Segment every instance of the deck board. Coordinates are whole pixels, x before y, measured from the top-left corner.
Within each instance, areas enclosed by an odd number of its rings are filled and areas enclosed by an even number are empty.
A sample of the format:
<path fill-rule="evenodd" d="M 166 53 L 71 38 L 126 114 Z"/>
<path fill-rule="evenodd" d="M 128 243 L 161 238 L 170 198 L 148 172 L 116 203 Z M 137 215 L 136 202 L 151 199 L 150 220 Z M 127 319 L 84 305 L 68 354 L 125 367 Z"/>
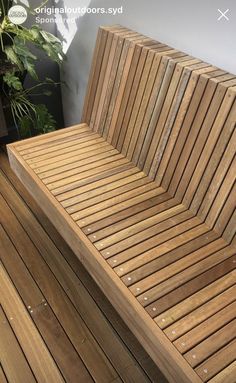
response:
<path fill-rule="evenodd" d="M 19 382 L 19 383 L 23 381 L 27 383 L 36 383 L 36 380 L 25 357 L 23 352 L 11 327 L 10 322 L 11 320 L 7 318 L 4 312 L 2 307 L 0 305 L 0 332 L 1 336 L 0 351 L 0 358 L 8 379 L 11 382 Z M 16 368 L 12 363 L 12 359 L 14 361 Z"/>
<path fill-rule="evenodd" d="M 185 333 L 189 333 L 213 316 L 217 315 L 219 310 L 227 314 L 227 307 L 234 304 L 234 278 L 235 260 L 234 249 L 222 238 L 176 199 L 172 197 L 120 154 L 108 155 L 109 163 L 93 168 L 93 163 L 81 167 L 75 166 L 81 162 L 75 157 L 73 167 L 77 174 L 71 174 L 68 178 L 68 170 L 58 173 L 58 177 L 51 183 L 42 179 L 43 184 L 56 198 L 68 215 L 83 231 L 91 242 L 151 317 L 164 330 L 164 334 L 174 343 L 183 338 Z M 209 301 L 203 301 L 191 314 L 189 306 L 188 297 L 200 294 L 208 288 L 210 294 Z M 181 307 L 180 318 L 166 326 L 167 322 L 163 323 L 163 318 L 168 316 L 171 309 L 174 313 L 175 307 Z M 115 172 L 121 161 L 125 161 L 130 168 L 126 173 L 120 172 L 120 180 Z M 215 339 L 210 327 L 202 342 L 207 344 L 207 340 Z M 225 329 L 229 328 L 228 343 L 232 338 L 232 321 L 225 323 Z M 220 346 L 212 345 L 212 355 L 225 347 L 223 340 Z M 187 350 L 179 349 L 188 362 L 191 349 Z M 203 379 L 196 360 L 190 364 Z M 63 155 L 60 163 L 60 148 L 57 153 L 58 159 L 56 165 L 58 169 L 63 161 Z M 217 285 L 219 280 L 226 278 L 225 274 L 229 276 L 223 285 Z M 34 168 L 35 162 L 27 165 Z M 187 309 L 181 302 L 186 301 Z M 62 279 L 62 271 L 57 278 Z M 73 293 L 72 300 L 76 299 Z M 68 273 L 63 269 L 63 274 Z M 86 153 L 83 161 L 86 161 Z"/>
<path fill-rule="evenodd" d="M 83 114 L 85 123 L 70 129 L 20 143 L 11 144 L 8 149 L 11 166 L 40 204 L 59 232 L 126 322 L 171 383 L 199 383 L 220 376 L 235 358 L 233 306 L 235 302 L 235 159 L 236 77 L 200 60 L 123 27 L 101 27 L 98 36 Z M 51 279 L 53 290 L 59 291 L 62 302 L 74 313 L 67 300 L 68 293 L 64 278 L 74 281 L 64 264 L 63 268 L 56 271 Z M 45 273 L 49 279 L 55 260 L 42 250 L 36 236 L 33 240 L 46 265 Z M 117 380 L 108 361 L 104 360 L 109 377 Z M 75 292 L 69 298 L 80 314 Z M 192 332 L 194 336 L 188 346 L 182 339 Z M 92 344 L 96 331 L 91 327 L 91 336 L 85 331 Z M 27 243 L 22 230 L 15 224 L 15 229 Z M 5 226 L 10 237 L 10 227 L 5 214 Z M 62 316 L 58 318 L 64 327 L 68 319 Z M 197 351 L 198 357 L 191 359 L 191 350 Z M 35 279 L 42 277 L 33 266 Z M 84 362 L 83 350 L 76 349 Z M 219 313 L 225 315 L 223 323 L 219 319 Z M 16 239 L 17 251 L 22 239 Z M 216 318 L 215 328 L 210 317 Z M 210 326 L 204 332 L 204 323 Z M 17 209 L 11 207 L 13 216 Z M 61 309 L 59 303 L 53 309 Z"/>
<path fill-rule="evenodd" d="M 53 357 L 58 367 L 56 369 L 65 382 L 115 381 L 140 382 L 166 382 L 160 372 L 131 334 L 101 293 L 82 267 L 77 259 L 44 215 L 39 207 L 32 199 L 10 169 L 6 156 L 1 151 L 0 158 L 0 174 L 1 214 L 0 239 L 2 247 L 1 260 L 17 290 L 18 299 L 22 300 L 22 305 L 39 335 L 41 340 L 48 351 Z M 11 366 L 13 373 L 16 373 L 13 362 Z M 18 381 L 23 382 L 23 374 Z M 95 303 L 94 296 L 100 303 Z M 9 357 L 10 364 L 13 359 Z M 27 381 L 27 373 L 24 380 Z"/>
<path fill-rule="evenodd" d="M 1 284 L 1 303 L 6 316 L 10 322 L 13 330 L 27 360 L 32 369 L 36 379 L 36 381 L 41 382 L 48 380 L 60 382 L 65 382 L 51 355 L 32 321 L 17 292 L 15 288 L 2 265 L 1 266 L 0 272 Z M 20 370 L 22 378 L 24 374 L 22 357 L 19 361 L 19 370 L 21 366 L 21 372 Z M 15 359 L 12 359 L 11 369 L 18 369 L 14 364 Z M 5 330 L 3 334 L 7 334 Z M 27 373 L 25 373 L 26 377 L 27 379 Z M 5 374 L 8 374 L 7 370 Z M 29 367 L 28 372 L 29 374 Z"/>

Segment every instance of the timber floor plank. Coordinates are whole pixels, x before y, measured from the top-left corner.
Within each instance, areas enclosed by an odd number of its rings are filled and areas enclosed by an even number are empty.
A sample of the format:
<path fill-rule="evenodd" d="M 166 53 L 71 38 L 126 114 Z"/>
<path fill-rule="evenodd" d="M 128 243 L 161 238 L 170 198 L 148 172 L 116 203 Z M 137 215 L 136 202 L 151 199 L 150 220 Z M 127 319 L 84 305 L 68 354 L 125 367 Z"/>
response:
<path fill-rule="evenodd" d="M 1 340 L 0 349 L 0 358 L 8 379 L 10 381 L 19 382 L 19 383 L 23 381 L 27 383 L 31 383 L 36 382 L 35 378 L 25 357 L 23 352 L 13 331 L 10 324 L 11 318 L 9 321 L 3 309 L 0 305 L 0 336 Z M 14 367 L 12 360 L 14 360 L 14 363 L 17 368 Z"/>
<path fill-rule="evenodd" d="M 148 177 L 124 156 L 116 152 L 102 137 L 93 139 L 87 131 L 82 133 L 81 143 L 61 140 L 55 158 L 54 138 L 48 139 L 46 148 L 39 146 L 38 156 L 27 150 L 22 158 L 35 173 L 41 183 L 64 210 L 65 214 L 76 224 L 89 240 L 91 244 L 144 310 L 163 333 L 201 380 L 206 381 L 205 372 L 199 366 L 210 360 L 234 340 L 235 313 L 233 309 L 235 302 L 235 249 L 200 218 L 182 204 L 179 198 L 172 196 Z M 147 370 L 147 355 L 142 355 L 137 368 L 135 360 L 140 351 L 129 345 L 129 349 L 122 353 L 123 342 L 127 339 L 127 331 L 121 326 L 118 341 L 116 323 L 109 316 L 100 298 L 86 284 L 94 287 L 94 282 L 82 273 L 69 248 L 64 244 L 59 247 L 62 240 L 42 211 L 19 183 L 9 169 L 6 158 L 2 156 L 2 164 L 0 206 L 9 212 L 2 216 L 2 226 L 38 285 L 42 284 L 42 293 L 48 308 L 39 302 L 37 310 L 33 310 L 32 317 L 48 338 L 49 344 L 51 332 L 44 329 L 47 320 L 63 332 L 69 326 L 66 334 L 81 362 L 94 380 L 123 381 L 131 382 L 146 379 L 155 381 L 152 371 L 153 365 Z M 54 357 L 60 364 L 61 356 L 58 348 Z M 79 343 L 84 336 L 87 340 L 85 347 L 80 347 Z M 56 290 L 61 302 L 54 302 L 53 295 Z M 63 312 L 63 306 L 67 309 L 74 321 Z M 17 233 L 17 239 L 11 235 L 11 226 Z M 80 332 L 76 332 L 75 321 L 81 325 Z M 23 254 L 23 238 L 28 250 Z M 191 360 L 196 349 L 199 357 Z M 94 368 L 96 357 L 100 362 Z M 192 343 L 186 340 L 189 333 Z M 216 319 L 213 326 L 211 316 Z M 36 265 L 40 265 L 41 275 Z M 228 366 L 222 365 L 222 371 Z M 217 370 L 215 374 L 220 374 L 221 370 Z M 103 315 L 107 318 L 104 324 Z M 207 379 L 213 378 L 213 373 Z M 97 320 L 95 325 L 94 314 Z"/>
<path fill-rule="evenodd" d="M 0 273 L 1 283 L 1 303 L 7 318 L 11 321 L 11 325 L 13 330 L 33 372 L 37 381 L 40 382 L 50 381 L 65 382 L 51 355 L 48 350 L 39 333 L 34 325 L 15 288 L 3 266 L 1 265 Z M 11 368 L 19 369 L 15 359 L 13 358 Z M 23 361 L 21 359 L 19 368 L 23 374 Z"/>
<path fill-rule="evenodd" d="M 3 369 L 2 364 L 0 364 L 0 379 L 1 383 L 8 383 L 8 381 L 5 373 Z"/>
<path fill-rule="evenodd" d="M 44 356 L 51 360 L 52 374 L 56 374 L 68 383 L 79 380 L 106 383 L 164 381 L 156 367 L 120 319 L 118 313 L 171 383 L 223 382 L 227 378 L 230 383 L 235 370 L 236 348 L 235 328 L 236 278 L 236 258 L 235 153 L 236 77 L 212 65 L 124 27 L 115 25 L 99 28 L 81 124 L 21 142 L 11 143 L 7 148 L 11 167 L 32 195 L 31 198 L 12 173 L 4 155 L 0 167 L 0 234 L 3 268 L 28 321 L 41 341 Z M 28 350 L 21 337 L 13 326 L 15 341 Z M 34 370 L 28 359 L 30 355 L 26 353 L 26 363 Z M 21 357 L 22 372 L 27 368 Z"/>
<path fill-rule="evenodd" d="M 41 340 L 54 361 L 57 370 L 64 382 L 114 382 L 166 382 L 155 365 L 130 332 L 81 265 L 79 261 L 44 215 L 41 210 L 9 168 L 7 157 L 1 152 L 0 157 L 0 178 L 1 212 L 0 240 L 4 250 L 1 254 L 1 259 L 10 279 L 14 284 L 18 298 L 32 323 L 36 328 Z M 78 339 L 79 327 L 83 330 L 83 336 Z M 13 267 L 17 262 L 18 268 Z"/>

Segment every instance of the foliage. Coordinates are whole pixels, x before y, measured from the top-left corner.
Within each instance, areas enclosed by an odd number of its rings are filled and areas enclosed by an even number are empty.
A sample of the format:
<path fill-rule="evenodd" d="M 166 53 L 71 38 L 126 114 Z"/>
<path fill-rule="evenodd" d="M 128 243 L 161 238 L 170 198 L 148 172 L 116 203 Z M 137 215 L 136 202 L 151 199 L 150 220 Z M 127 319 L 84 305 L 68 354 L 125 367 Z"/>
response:
<path fill-rule="evenodd" d="M 19 126 L 19 136 L 25 138 L 37 134 L 46 133 L 50 131 L 55 130 L 56 123 L 54 119 L 48 111 L 45 105 L 42 104 L 36 105 L 31 101 L 29 95 L 39 96 L 42 95 L 49 96 L 51 95 L 51 91 L 43 87 L 50 85 L 50 86 L 54 86 L 58 85 L 51 80 L 47 78 L 44 82 L 38 84 L 28 89 L 24 89 L 18 77 L 13 73 L 7 72 L 4 77 L 7 84 L 9 88 L 8 91 L 8 97 L 11 110 L 13 118 L 17 127 Z"/>
<path fill-rule="evenodd" d="M 18 26 L 11 23 L 7 16 L 5 16 L 0 27 L 0 37 L 2 49 L 10 62 L 18 67 L 19 71 L 27 70 L 34 79 L 39 79 L 35 70 L 35 64 L 37 57 L 30 50 L 30 44 L 33 44 L 37 48 L 41 50 L 52 60 L 60 65 L 64 57 L 61 42 L 58 38 L 48 32 L 42 30 L 39 26 L 35 25 L 28 29 L 22 26 Z M 3 36 L 4 34 L 11 38 L 11 44 L 4 45 Z"/>
<path fill-rule="evenodd" d="M 32 132 L 36 134 L 48 133 L 49 132 L 55 130 L 55 121 L 51 114 L 48 111 L 45 105 L 43 104 L 37 104 L 39 105 L 35 105 L 35 118 L 30 116 L 29 114 L 22 117 L 19 120 L 20 133 L 21 137 L 26 138 L 31 136 Z"/>
<path fill-rule="evenodd" d="M 38 60 L 37 55 L 32 52 L 32 47 L 42 51 L 53 61 L 60 65 L 65 57 L 62 48 L 61 41 L 53 35 L 43 30 L 37 25 L 27 28 L 11 23 L 7 16 L 7 12 L 1 0 L 0 11 L 0 15 L 1 19 L 0 24 L 0 65 L 2 69 L 0 75 L 2 79 L 2 89 L 5 96 L 8 101 L 16 127 L 20 127 L 18 133 L 24 137 L 36 134 L 44 133 L 55 129 L 55 121 L 48 111 L 44 104 L 35 105 L 31 100 L 31 95 L 41 95 L 50 96 L 52 92 L 44 87 L 56 85 L 50 78 L 40 83 L 35 65 Z M 23 84 L 23 78 L 27 72 L 34 80 L 38 82 L 35 86 L 29 89 L 24 89 Z M 40 90 L 40 94 L 34 92 Z"/>
<path fill-rule="evenodd" d="M 19 77 L 16 76 L 14 71 L 10 72 L 9 70 L 8 73 L 7 71 L 3 77 L 4 82 L 8 85 L 9 88 L 12 88 L 18 91 L 22 90 L 23 88 L 22 84 L 19 78 Z"/>

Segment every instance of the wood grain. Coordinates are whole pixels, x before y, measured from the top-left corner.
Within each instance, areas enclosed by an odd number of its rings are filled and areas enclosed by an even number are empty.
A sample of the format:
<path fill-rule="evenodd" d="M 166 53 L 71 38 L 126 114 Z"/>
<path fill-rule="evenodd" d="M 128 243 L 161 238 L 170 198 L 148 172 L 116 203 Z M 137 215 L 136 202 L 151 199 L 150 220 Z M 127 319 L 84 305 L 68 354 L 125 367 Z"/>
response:
<path fill-rule="evenodd" d="M 233 353 L 234 316 L 235 252 L 235 176 L 236 76 L 228 73 L 198 59 L 121 26 L 99 28 L 84 107 L 83 119 L 86 123 L 37 139 L 10 145 L 8 149 L 11 165 L 19 177 L 39 202 L 56 227 L 160 368 L 170 382 L 197 382 L 208 380 L 219 374 L 227 367 L 226 362 L 216 368 L 214 364 L 221 352 L 226 361 L 229 355 L 229 343 Z M 204 371 L 208 360 L 212 370 L 209 376 Z M 199 357 L 193 360 L 191 355 L 194 351 Z"/>

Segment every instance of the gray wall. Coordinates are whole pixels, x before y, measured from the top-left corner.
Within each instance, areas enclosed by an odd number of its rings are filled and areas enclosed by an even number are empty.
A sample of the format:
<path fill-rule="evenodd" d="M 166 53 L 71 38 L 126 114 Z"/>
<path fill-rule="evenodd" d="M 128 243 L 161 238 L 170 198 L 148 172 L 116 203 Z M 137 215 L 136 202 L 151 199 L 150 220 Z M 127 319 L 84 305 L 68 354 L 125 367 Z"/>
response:
<path fill-rule="evenodd" d="M 65 38 L 67 53 L 67 62 L 63 65 L 62 78 L 67 84 L 63 88 L 63 107 L 66 126 L 80 122 L 83 103 L 97 30 L 99 25 L 121 24 L 202 59 L 223 69 L 236 74 L 236 51 L 235 47 L 236 23 L 236 0 L 200 0 L 196 1 L 190 0 L 109 0 L 68 0 L 64 1 L 60 0 L 60 6 L 81 6 L 86 5 L 90 7 L 118 7 L 123 5 L 123 14 L 117 14 L 116 16 L 87 14 L 77 19 L 74 25 L 67 22 L 58 22 L 58 32 Z M 227 14 L 229 21 L 224 19 L 217 21 L 219 16 L 218 7 L 224 12 L 227 8 L 231 9 Z"/>

